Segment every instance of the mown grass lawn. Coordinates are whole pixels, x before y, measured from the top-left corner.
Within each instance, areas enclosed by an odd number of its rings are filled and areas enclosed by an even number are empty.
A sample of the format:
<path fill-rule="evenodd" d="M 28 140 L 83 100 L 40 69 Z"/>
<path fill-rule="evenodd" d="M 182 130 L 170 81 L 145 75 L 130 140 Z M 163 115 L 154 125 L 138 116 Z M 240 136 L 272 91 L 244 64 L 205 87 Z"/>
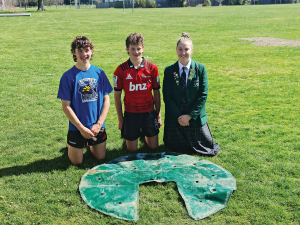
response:
<path fill-rule="evenodd" d="M 144 56 L 158 66 L 162 81 L 164 68 L 177 60 L 175 48 L 182 31 L 190 33 L 194 46 L 193 60 L 206 64 L 210 89 L 207 104 L 209 123 L 214 139 L 222 148 L 219 154 L 209 160 L 230 171 L 237 180 L 237 189 L 225 209 L 200 221 L 194 221 L 188 215 L 175 183 L 156 184 L 152 183 L 140 186 L 139 224 L 300 224 L 300 124 L 299 113 L 300 91 L 300 47 L 260 47 L 237 38 L 262 37 L 273 37 L 291 40 L 300 40 L 300 4 L 287 5 L 229 6 L 224 7 L 135 9 L 134 16 L 129 8 L 124 15 L 122 9 L 61 9 L 49 8 L 44 12 L 36 12 L 34 8 L 23 12 L 32 13 L 31 17 L 1 17 L 0 39 L 0 80 L 1 84 L 0 99 L 0 224 L 125 224 L 130 223 L 101 214 L 87 207 L 78 193 L 78 187 L 81 176 L 92 167 L 128 154 L 117 128 L 117 118 L 111 94 L 111 106 L 106 123 L 108 135 L 106 160 L 96 161 L 87 150 L 84 156 L 84 164 L 78 167 L 70 165 L 65 147 L 68 122 L 61 109 L 61 102 L 56 97 L 61 74 L 74 65 L 70 51 L 71 39 L 78 35 L 87 35 L 95 43 L 95 53 L 92 64 L 103 69 L 112 83 L 112 75 L 117 66 L 128 58 L 125 48 L 125 40 L 130 32 L 141 32 L 146 40 Z M 169 151 L 163 144 L 163 126 L 159 135 L 160 146 L 155 152 Z M 150 152 L 142 141 L 137 152 Z M 161 111 L 164 119 L 164 103 Z"/>

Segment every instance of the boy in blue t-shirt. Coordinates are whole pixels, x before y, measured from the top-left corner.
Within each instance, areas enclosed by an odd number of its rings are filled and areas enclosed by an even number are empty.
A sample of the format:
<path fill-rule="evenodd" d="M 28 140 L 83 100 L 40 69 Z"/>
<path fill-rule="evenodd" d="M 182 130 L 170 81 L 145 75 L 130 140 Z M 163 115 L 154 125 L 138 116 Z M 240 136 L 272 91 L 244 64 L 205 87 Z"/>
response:
<path fill-rule="evenodd" d="M 83 160 L 83 148 L 88 145 L 95 158 L 99 160 L 105 158 L 107 136 L 105 130 L 105 125 L 104 121 L 107 115 L 110 105 L 109 95 L 113 90 L 103 70 L 90 64 L 90 60 L 92 60 L 94 45 L 86 36 L 77 36 L 71 44 L 71 51 L 73 55 L 73 58 L 76 63 L 72 68 L 65 72 L 61 78 L 57 98 L 62 99 L 62 107 L 64 112 L 69 120 L 69 129 L 67 139 L 68 155 L 71 162 L 75 165 L 81 164 Z"/>

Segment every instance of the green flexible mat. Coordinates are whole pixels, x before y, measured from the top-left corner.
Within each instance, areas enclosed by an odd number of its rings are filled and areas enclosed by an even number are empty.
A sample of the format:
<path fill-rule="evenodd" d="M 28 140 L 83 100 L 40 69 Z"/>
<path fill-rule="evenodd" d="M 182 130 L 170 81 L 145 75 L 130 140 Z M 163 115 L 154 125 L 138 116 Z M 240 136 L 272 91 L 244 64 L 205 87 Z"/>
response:
<path fill-rule="evenodd" d="M 236 188 L 236 182 L 231 173 L 217 165 L 206 160 L 187 155 L 182 155 L 175 153 L 167 153 L 145 154 L 138 153 L 116 159 L 106 164 L 99 165 L 93 168 L 83 175 L 79 187 L 80 194 L 88 206 L 105 214 L 118 218 L 131 221 L 138 221 L 138 198 L 139 184 L 156 181 L 157 182 L 167 182 L 172 181 L 176 182 L 179 191 L 185 203 L 189 215 L 195 220 L 199 220 L 211 215 L 226 207 L 233 192 Z"/>

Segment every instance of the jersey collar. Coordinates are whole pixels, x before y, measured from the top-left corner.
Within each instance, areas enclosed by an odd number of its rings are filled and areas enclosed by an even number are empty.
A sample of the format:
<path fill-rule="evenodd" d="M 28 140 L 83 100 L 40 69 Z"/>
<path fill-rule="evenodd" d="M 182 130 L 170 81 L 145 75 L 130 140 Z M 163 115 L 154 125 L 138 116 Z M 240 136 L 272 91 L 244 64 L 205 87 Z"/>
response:
<path fill-rule="evenodd" d="M 141 58 L 143 59 L 140 65 L 140 68 L 144 68 L 145 66 L 145 61 L 144 57 Z M 134 68 L 134 66 L 130 60 L 130 57 L 128 60 L 128 64 L 130 69 Z"/>

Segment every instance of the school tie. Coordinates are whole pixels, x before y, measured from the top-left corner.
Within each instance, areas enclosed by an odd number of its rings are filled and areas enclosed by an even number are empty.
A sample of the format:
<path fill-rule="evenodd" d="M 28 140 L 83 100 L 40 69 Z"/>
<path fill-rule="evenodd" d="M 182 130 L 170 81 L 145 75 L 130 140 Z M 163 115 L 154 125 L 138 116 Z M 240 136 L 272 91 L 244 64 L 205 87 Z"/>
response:
<path fill-rule="evenodd" d="M 186 74 L 185 70 L 188 68 L 184 67 L 182 69 L 183 71 L 181 75 L 180 82 L 181 98 L 180 104 L 181 106 L 181 111 L 183 115 L 186 114 L 187 114 L 187 103 L 186 86 Z"/>

